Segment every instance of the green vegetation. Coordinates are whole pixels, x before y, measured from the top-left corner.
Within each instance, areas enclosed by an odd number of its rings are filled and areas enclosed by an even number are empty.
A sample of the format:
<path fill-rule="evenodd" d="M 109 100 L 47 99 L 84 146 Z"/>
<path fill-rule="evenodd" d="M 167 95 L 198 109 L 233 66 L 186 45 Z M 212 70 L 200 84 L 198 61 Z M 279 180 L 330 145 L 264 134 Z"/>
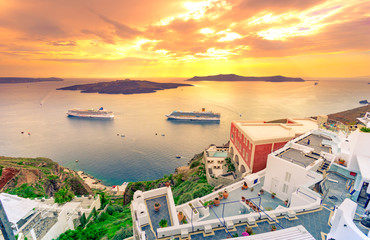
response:
<path fill-rule="evenodd" d="M 66 187 L 64 187 L 59 190 L 59 191 L 55 193 L 54 198 L 55 198 L 55 202 L 60 204 L 71 201 L 73 199 L 74 195 L 75 194 Z"/>
<path fill-rule="evenodd" d="M 362 127 L 360 130 L 363 132 L 370 132 L 370 128 Z"/>
<path fill-rule="evenodd" d="M 225 160 L 228 166 L 228 168 L 227 172 L 234 172 L 235 171 L 235 167 L 233 163 L 232 163 L 230 158 L 225 158 Z"/>
<path fill-rule="evenodd" d="M 57 240 L 67 240 L 71 239 L 78 240 L 93 240 L 102 238 L 115 240 L 122 239 L 132 236 L 133 231 L 132 228 L 132 222 L 130 209 L 129 205 L 122 207 L 122 201 L 117 201 L 113 204 L 111 203 L 107 208 L 107 212 L 102 213 L 98 218 L 97 213 L 94 209 L 87 219 L 93 218 L 94 220 L 86 226 L 85 230 L 83 222 L 81 220 L 81 225 L 75 230 L 69 230 L 59 236 Z"/>
<path fill-rule="evenodd" d="M 17 195 L 24 198 L 30 198 L 32 199 L 42 197 L 47 197 L 46 193 L 42 186 L 38 184 L 34 184 L 32 185 L 25 183 L 20 186 L 12 189 L 6 189 L 5 192 L 11 194 Z"/>
<path fill-rule="evenodd" d="M 159 225 L 162 229 L 163 228 L 168 226 L 168 221 L 165 219 L 161 219 L 159 223 Z"/>
<path fill-rule="evenodd" d="M 63 203 L 72 200 L 74 195 L 86 195 L 91 194 L 91 189 L 83 185 L 83 180 L 74 171 L 70 171 L 61 167 L 55 162 L 46 158 L 20 158 L 0 157 L 1 166 L 0 167 L 0 176 L 6 171 L 11 176 L 14 176 L 6 180 L 8 181 L 4 191 L 11 194 L 15 194 L 21 197 L 30 198 L 48 197 L 55 196 L 55 203 Z"/>

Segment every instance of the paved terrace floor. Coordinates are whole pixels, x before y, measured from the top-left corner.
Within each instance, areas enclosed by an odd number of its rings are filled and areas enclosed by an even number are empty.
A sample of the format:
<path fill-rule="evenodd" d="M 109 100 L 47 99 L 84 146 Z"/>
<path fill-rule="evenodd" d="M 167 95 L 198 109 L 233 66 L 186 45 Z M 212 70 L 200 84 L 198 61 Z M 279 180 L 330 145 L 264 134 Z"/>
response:
<path fill-rule="evenodd" d="M 285 217 L 278 217 L 277 220 L 278 224 L 266 220 L 262 220 L 256 221 L 256 224 L 251 226 L 246 223 L 238 224 L 237 223 L 233 229 L 226 231 L 225 228 L 221 227 L 214 230 L 212 234 L 205 235 L 203 231 L 197 232 L 189 236 L 188 240 L 213 240 L 226 239 L 230 234 L 235 236 L 236 233 L 240 237 L 245 230 L 246 227 L 251 227 L 254 234 L 258 234 L 267 232 L 271 231 L 271 226 L 274 225 L 277 227 L 277 231 L 281 229 L 280 224 L 284 229 L 300 225 L 303 225 L 307 230 L 315 239 L 320 240 L 325 240 L 326 235 L 330 230 L 330 225 L 328 224 L 328 220 L 332 212 L 324 207 L 320 209 L 299 214 L 293 219 L 289 219 Z M 178 237 L 174 239 L 181 240 Z"/>
<path fill-rule="evenodd" d="M 171 217 L 170 218 L 167 195 L 162 195 L 164 196 L 161 196 L 145 200 L 149 215 L 150 219 L 150 225 L 146 225 L 146 226 L 141 228 L 146 232 L 147 239 L 149 240 L 156 239 L 154 233 L 156 233 L 158 227 L 159 228 L 160 228 L 159 223 L 162 219 L 166 219 L 168 224 L 168 226 L 172 226 L 173 224 Z M 155 211 L 154 209 L 154 205 L 156 202 L 160 203 L 161 207 L 159 211 Z"/>
<path fill-rule="evenodd" d="M 277 155 L 279 157 L 283 159 L 291 162 L 303 167 L 307 167 L 308 166 L 313 162 L 317 160 L 317 159 L 310 157 L 306 156 L 303 152 L 295 149 L 290 148 Z"/>
<path fill-rule="evenodd" d="M 346 198 L 350 196 L 348 191 L 346 188 L 347 181 L 350 179 L 333 172 L 329 172 L 328 175 L 328 179 L 332 179 L 331 180 L 324 183 L 327 190 L 328 188 L 328 192 L 327 194 L 323 200 L 323 206 L 324 206 L 332 210 L 334 206 L 339 206 L 344 200 Z M 359 202 L 357 206 L 354 223 L 355 223 L 358 228 L 366 235 L 368 234 L 369 228 L 367 228 L 361 224 L 360 220 L 362 215 L 363 215 L 365 210 L 364 206 L 364 202 Z"/>
<path fill-rule="evenodd" d="M 277 198 L 272 199 L 270 193 L 266 192 L 262 195 L 258 196 L 258 194 L 264 182 L 264 177 L 260 183 L 255 186 L 252 192 L 250 187 L 246 190 L 241 190 L 241 188 L 238 188 L 230 192 L 229 193 L 229 198 L 221 200 L 221 204 L 217 207 L 214 206 L 210 211 L 210 215 L 201 221 L 208 220 L 237 215 L 248 213 L 251 212 L 247 209 L 245 209 L 244 205 L 240 202 L 242 195 L 247 199 L 251 199 L 258 207 L 260 203 L 263 210 L 272 210 L 276 208 L 280 205 L 286 207 L 283 201 Z M 220 191 L 224 191 L 221 188 Z"/>
<path fill-rule="evenodd" d="M 322 137 L 324 136 L 320 136 L 313 134 L 311 134 L 309 135 L 297 142 L 299 144 L 310 147 L 314 148 L 314 152 L 319 153 L 322 151 L 329 153 L 331 152 L 331 148 L 326 146 L 322 146 L 322 140 L 331 140 L 330 138 Z M 310 140 L 310 144 L 308 144 L 308 140 Z"/>

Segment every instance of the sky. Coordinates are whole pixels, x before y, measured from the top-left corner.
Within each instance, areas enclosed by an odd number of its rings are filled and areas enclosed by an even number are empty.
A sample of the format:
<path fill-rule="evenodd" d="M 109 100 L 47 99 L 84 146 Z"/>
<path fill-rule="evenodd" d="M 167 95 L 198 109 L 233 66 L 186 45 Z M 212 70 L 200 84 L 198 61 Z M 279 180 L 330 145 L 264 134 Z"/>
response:
<path fill-rule="evenodd" d="M 188 77 L 231 73 L 247 76 L 263 76 L 280 75 L 310 79 L 318 78 L 370 76 L 370 1 L 357 0 L 214 0 L 33 0 L 0 0 L 0 77 L 101 77 L 124 78 L 163 77 Z"/>

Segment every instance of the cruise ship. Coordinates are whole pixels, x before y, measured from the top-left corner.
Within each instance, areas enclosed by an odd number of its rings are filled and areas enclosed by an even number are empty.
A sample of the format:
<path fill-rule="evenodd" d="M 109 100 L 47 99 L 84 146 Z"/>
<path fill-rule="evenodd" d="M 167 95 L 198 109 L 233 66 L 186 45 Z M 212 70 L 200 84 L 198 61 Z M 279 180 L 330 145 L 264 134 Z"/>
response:
<path fill-rule="evenodd" d="M 114 115 L 112 111 L 104 110 L 103 107 L 102 107 L 97 110 L 95 109 L 74 109 L 68 110 L 67 115 L 70 117 L 91 118 L 102 119 L 113 119 L 114 117 Z"/>
<path fill-rule="evenodd" d="M 192 112 L 178 111 L 174 111 L 170 114 L 166 115 L 166 117 L 170 120 L 181 120 L 200 121 L 219 121 L 220 119 L 220 113 L 214 113 L 210 111 L 206 112 L 204 108 L 203 108 L 201 112 L 194 111 Z"/>

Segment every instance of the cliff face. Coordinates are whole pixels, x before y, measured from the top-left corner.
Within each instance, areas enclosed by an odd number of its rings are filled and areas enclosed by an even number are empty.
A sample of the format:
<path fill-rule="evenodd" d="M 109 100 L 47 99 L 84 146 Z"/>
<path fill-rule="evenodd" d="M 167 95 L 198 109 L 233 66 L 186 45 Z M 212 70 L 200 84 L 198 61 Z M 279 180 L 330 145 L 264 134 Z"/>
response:
<path fill-rule="evenodd" d="M 158 91 L 158 90 L 171 89 L 184 86 L 192 86 L 191 84 L 169 83 L 160 83 L 148 81 L 138 80 L 133 80 L 128 79 L 124 80 L 119 80 L 111 82 L 103 82 L 71 86 L 67 87 L 59 88 L 56 90 L 79 90 L 83 93 L 91 93 L 114 94 L 127 94 L 148 93 L 152 93 Z"/>
<path fill-rule="evenodd" d="M 87 195 L 92 193 L 91 189 L 80 178 L 76 172 L 62 167 L 56 163 L 49 159 L 43 158 L 16 158 L 0 157 L 0 191 L 18 195 L 24 197 L 49 197 L 54 196 L 54 194 L 62 188 L 66 187 L 73 191 L 75 195 Z"/>
<path fill-rule="evenodd" d="M 234 74 L 218 74 L 220 75 L 204 76 L 196 76 L 185 81 L 255 81 L 276 82 L 302 82 L 306 81 L 301 78 L 295 78 L 280 76 L 281 75 L 274 76 L 258 77 L 248 76 L 250 77 L 241 76 Z"/>

